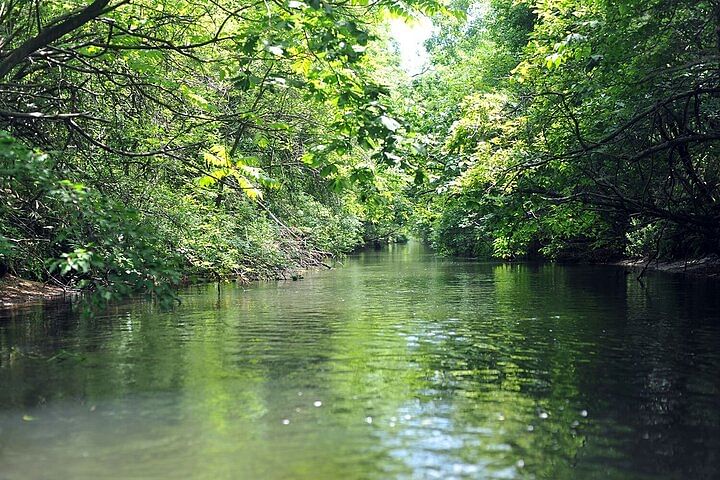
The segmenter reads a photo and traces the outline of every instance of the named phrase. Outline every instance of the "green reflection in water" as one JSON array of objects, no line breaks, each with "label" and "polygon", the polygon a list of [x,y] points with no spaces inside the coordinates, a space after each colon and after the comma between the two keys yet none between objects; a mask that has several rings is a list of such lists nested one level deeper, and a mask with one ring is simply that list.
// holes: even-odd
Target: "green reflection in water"
[{"label": "green reflection in water", "polygon": [[181,307],[168,314],[140,301],[116,306],[101,318],[83,319],[66,307],[6,313],[0,322],[0,478],[261,478],[265,479],[504,478],[716,478],[720,472],[720,417],[718,283],[654,274],[643,286],[617,268],[521,264],[507,265],[435,258],[416,244],[357,255],[336,271],[309,273],[304,281],[262,284],[246,289],[213,285],[187,290]]}]

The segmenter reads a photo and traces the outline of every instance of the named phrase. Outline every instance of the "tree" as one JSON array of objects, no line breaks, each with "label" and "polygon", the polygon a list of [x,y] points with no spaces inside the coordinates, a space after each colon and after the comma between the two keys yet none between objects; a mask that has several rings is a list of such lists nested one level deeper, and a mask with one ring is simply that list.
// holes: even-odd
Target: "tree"
[{"label": "tree", "polygon": [[[5,2],[0,13],[0,130],[7,131],[3,168],[6,197],[0,235],[3,260],[15,273],[41,278],[59,274],[58,280],[88,287],[107,296],[154,288],[190,275],[255,277],[277,274],[292,265],[319,264],[331,237],[334,251],[348,250],[359,241],[354,230],[345,235],[309,235],[294,221],[316,222],[299,213],[297,202],[310,203],[309,210],[320,212],[327,206],[338,224],[353,225],[347,199],[333,192],[349,179],[361,180],[374,164],[394,165],[392,150],[398,141],[398,124],[389,113],[387,88],[372,79],[375,66],[363,54],[376,38],[384,12],[438,11],[436,2],[300,1],[114,0],[87,2]],[[169,266],[166,272],[149,267],[157,263]]]},{"label": "tree", "polygon": [[[478,244],[493,244],[496,255],[511,256],[539,250],[546,255],[598,250],[617,253],[627,247],[630,253],[677,256],[717,252],[720,220],[717,168],[718,128],[718,36],[714,20],[718,18],[718,3],[713,1],[687,3],[662,0],[651,2],[619,2],[560,0],[537,3],[492,1],[482,3],[481,14],[435,43],[468,46],[463,56],[480,59],[478,81],[452,95],[463,98],[451,112],[452,126],[445,130],[442,155],[461,167],[445,177],[455,218],[449,222],[468,232],[467,250]],[[465,64],[442,52],[434,59],[446,76],[465,75]],[[508,51],[517,59],[508,72]]]}]

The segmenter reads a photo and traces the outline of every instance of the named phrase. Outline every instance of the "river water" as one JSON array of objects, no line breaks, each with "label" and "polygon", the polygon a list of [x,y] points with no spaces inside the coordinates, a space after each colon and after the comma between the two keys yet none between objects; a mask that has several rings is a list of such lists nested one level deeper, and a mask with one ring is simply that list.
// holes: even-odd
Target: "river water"
[{"label": "river water", "polygon": [[187,289],[177,310],[167,313],[142,300],[121,304],[94,318],[85,318],[66,306],[0,313],[0,479],[132,479],[148,478],[267,479],[399,479],[512,478],[565,479],[720,478],[720,286],[718,282],[652,273],[642,284],[616,267],[501,264],[436,258],[416,243],[353,256],[339,269],[308,274],[304,280],[267,283],[245,288],[212,285]]}]

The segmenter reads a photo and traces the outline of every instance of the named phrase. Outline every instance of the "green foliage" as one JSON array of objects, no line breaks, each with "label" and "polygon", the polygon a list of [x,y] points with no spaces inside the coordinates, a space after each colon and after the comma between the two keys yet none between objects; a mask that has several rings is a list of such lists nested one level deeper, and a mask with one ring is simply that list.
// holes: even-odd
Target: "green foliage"
[{"label": "green foliage", "polygon": [[348,201],[338,199],[339,204],[331,206],[324,205],[307,193],[301,193],[290,198],[286,198],[278,204],[278,208],[289,221],[296,226],[297,234],[308,241],[313,249],[329,252],[340,253],[348,253],[363,243],[361,232],[362,223],[343,202]]},{"label": "green foliage", "polygon": [[38,278],[52,278],[75,287],[88,289],[94,292],[94,300],[109,300],[137,291],[154,294],[165,301],[173,299],[169,288],[179,280],[177,260],[166,254],[151,225],[143,219],[137,211],[80,184],[58,178],[50,156],[31,151],[3,132],[0,138],[2,145],[0,156],[1,188],[6,194],[0,212],[4,220],[2,236],[10,247],[3,251],[4,258],[14,272],[20,275]]},{"label": "green foliage", "polygon": [[[330,255],[350,251],[361,243],[361,222],[335,199],[327,206],[305,193],[277,199],[275,209],[294,226],[289,234],[267,216],[258,215],[257,197],[250,195],[232,196],[223,200],[221,209],[202,183],[187,183],[179,189],[146,185],[143,190],[147,197],[142,212],[82,184],[56,178],[51,156],[32,152],[4,133],[1,157],[2,190],[7,193],[2,204],[2,258],[15,274],[31,278],[50,279],[93,293],[89,300],[96,305],[137,292],[151,294],[166,304],[173,300],[172,288],[184,279],[221,278],[238,278],[245,281],[260,278],[272,278],[289,268],[304,267],[309,251]],[[29,197],[35,198],[33,202],[24,201]]]},{"label": "green foliage", "polygon": [[383,187],[399,166],[408,167],[399,155],[407,130],[395,117],[388,87],[377,79],[395,60],[389,54],[376,58],[365,53],[384,50],[382,24],[387,14],[443,13],[444,8],[434,0],[266,2],[184,0],[160,1],[98,0],[83,6],[53,0],[46,2],[12,2],[0,10],[0,158],[2,199],[0,203],[0,262],[16,275],[87,289],[99,303],[142,291],[170,303],[173,285],[200,278],[238,278],[244,280],[282,276],[286,270],[321,264],[322,256],[346,253],[361,244],[364,226],[373,224],[383,238],[393,235],[404,214],[379,212],[382,206],[394,205],[393,195],[402,189],[396,181],[391,189]]},{"label": "green foliage", "polygon": [[[567,0],[401,1],[329,0],[264,2],[185,0],[163,2],[98,0],[79,10],[66,2],[14,2],[0,12],[0,174],[0,262],[18,275],[82,287],[107,300],[142,291],[171,301],[171,286],[196,278],[270,278],[291,269],[320,264],[324,255],[342,254],[363,243],[404,239],[407,223],[444,253],[512,258],[537,255],[554,258],[617,254],[678,256],[719,251],[720,229],[720,112],[717,22],[720,6],[717,2]],[[438,31],[427,43],[432,66],[412,81],[403,81],[397,55],[389,49],[383,23],[389,15],[411,16],[421,12],[432,16]]]},{"label": "green foliage", "polygon": [[427,147],[419,159],[430,172],[426,189],[433,196],[416,210],[417,222],[444,252],[470,254],[490,253],[503,258],[538,254],[553,258],[597,253],[606,257],[620,254],[682,256],[716,252],[720,249],[720,187],[717,149],[720,144],[717,54],[719,46],[716,29],[700,19],[720,18],[720,5],[716,2],[685,3],[661,0],[651,2],[559,0],[543,2],[489,0],[459,4],[468,11],[467,21],[437,19],[441,29],[429,43],[433,68],[414,83],[407,115],[416,130],[424,135]]}]

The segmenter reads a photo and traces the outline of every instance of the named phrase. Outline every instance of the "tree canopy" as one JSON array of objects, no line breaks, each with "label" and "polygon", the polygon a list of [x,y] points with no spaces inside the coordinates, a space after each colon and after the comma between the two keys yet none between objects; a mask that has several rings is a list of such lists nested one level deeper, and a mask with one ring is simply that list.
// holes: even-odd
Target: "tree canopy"
[{"label": "tree canopy", "polygon": [[720,29],[720,2],[563,0],[531,1],[491,0],[458,4],[469,13],[465,22],[439,20],[440,31],[429,43],[434,71],[415,81],[413,114],[416,127],[427,134],[432,146],[425,162],[432,173],[432,190],[443,195],[433,198],[422,220],[439,247],[455,253],[492,254],[505,257],[539,254],[550,257],[584,253],[605,258],[614,255],[658,256],[688,256],[718,252],[720,235],[720,185],[718,176]]},{"label": "tree canopy", "polygon": [[[396,239],[413,229],[443,252],[508,258],[539,255],[546,258],[683,257],[720,251],[720,187],[718,149],[720,138],[720,5],[719,1],[495,0],[306,0],[163,0],[7,1],[0,2],[0,265],[18,275],[89,289],[100,300],[145,290],[170,299],[173,285],[196,278],[259,278],[283,275],[288,269],[321,264],[325,256],[349,251],[363,243]],[[431,59],[425,71],[409,80],[388,40],[388,17],[431,16],[436,30],[426,45]]]},{"label": "tree canopy", "polygon": [[[350,250],[366,237],[395,235],[388,221],[403,213],[389,193],[399,181],[398,157],[394,155],[400,124],[392,117],[388,88],[378,81],[378,72],[397,61],[392,55],[369,60],[367,50],[381,51],[385,15],[438,14],[443,8],[433,1],[326,1],[100,0],[96,1],[9,1],[0,3],[0,115],[3,200],[0,204],[0,261],[16,274],[89,288],[105,299],[139,289],[152,291],[194,276],[254,278],[277,275],[287,268],[320,263],[323,256]],[[388,173],[375,177],[377,169]]]}]

